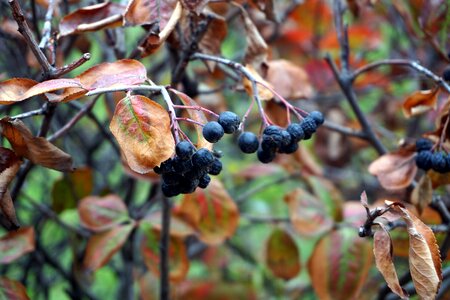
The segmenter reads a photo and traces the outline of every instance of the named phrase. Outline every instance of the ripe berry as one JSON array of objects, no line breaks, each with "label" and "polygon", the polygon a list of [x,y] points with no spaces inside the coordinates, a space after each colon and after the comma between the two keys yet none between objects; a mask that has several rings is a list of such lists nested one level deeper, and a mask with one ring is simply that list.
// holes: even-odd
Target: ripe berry
[{"label": "ripe berry", "polygon": [[161,173],[161,168],[159,166],[155,166],[153,169],[153,171],[157,174],[161,174],[162,172]]},{"label": "ripe berry", "polygon": [[192,157],[192,162],[194,166],[195,167],[199,168],[203,168],[207,167],[212,164],[214,160],[214,156],[213,155],[208,149],[202,148],[201,147]]},{"label": "ripe berry", "polygon": [[161,173],[165,173],[172,172],[173,170],[172,159],[169,159],[165,161],[160,165],[160,169]]},{"label": "ripe berry", "polygon": [[281,146],[279,147],[287,146],[291,143],[292,139],[292,137],[291,136],[287,130],[282,130],[281,133],[282,140],[281,142]]},{"label": "ripe berry", "polygon": [[447,161],[445,156],[440,152],[435,152],[432,157],[432,169],[440,173],[444,173],[447,172]]},{"label": "ripe berry", "polygon": [[270,125],[265,128],[263,132],[264,135],[281,135],[282,131],[283,130],[279,127],[275,125]]},{"label": "ripe berry", "polygon": [[306,117],[300,124],[305,134],[304,140],[305,138],[305,140],[309,139],[316,130],[317,128],[317,126],[314,120],[310,118]]},{"label": "ripe berry", "polygon": [[238,145],[242,152],[247,153],[253,153],[257,151],[258,150],[259,142],[257,137],[254,133],[250,132],[243,132],[239,137],[238,141]]},{"label": "ripe berry", "polygon": [[209,166],[208,173],[212,175],[219,175],[222,170],[222,163],[219,159],[215,158],[213,163]]},{"label": "ripe berry", "polygon": [[428,140],[430,139],[421,138],[416,141],[416,151],[419,152],[427,150],[431,150],[431,149],[433,145],[432,141]]},{"label": "ripe berry", "polygon": [[240,122],[239,116],[234,113],[235,112],[225,111],[220,114],[218,119],[218,123],[222,126],[225,133],[229,134],[233,133],[238,129]]},{"label": "ripe berry", "polygon": [[202,132],[204,137],[207,141],[211,143],[215,143],[217,142],[223,137],[224,133],[224,129],[219,123],[215,121],[210,121],[212,122],[208,122],[203,128]]},{"label": "ripe berry", "polygon": [[324,117],[322,113],[318,111],[312,111],[308,116],[315,121],[316,125],[319,126],[323,124],[324,122]]},{"label": "ripe berry", "polygon": [[162,174],[162,178],[164,182],[165,183],[169,185],[175,185],[177,184],[183,179],[182,176],[176,173],[172,173],[172,172],[170,173],[166,173]]},{"label": "ripe berry", "polygon": [[167,183],[163,183],[161,187],[162,189],[163,194],[167,197],[171,197],[179,195],[181,191],[180,192],[180,187],[177,185],[168,185]]},{"label": "ripe berry", "polygon": [[427,150],[426,150],[418,153],[416,157],[416,163],[417,167],[426,171],[427,171],[432,168],[432,159],[433,155],[431,151]]},{"label": "ripe berry", "polygon": [[179,157],[184,160],[187,159],[189,159],[195,150],[194,146],[189,142],[187,141],[182,141],[178,143],[175,148],[176,154]]},{"label": "ripe berry", "polygon": [[198,186],[199,187],[203,189],[205,189],[209,184],[211,180],[210,176],[209,175],[205,175],[201,178],[200,178]]},{"label": "ripe berry", "polygon": [[446,68],[443,73],[442,78],[446,81],[450,81],[450,68]]},{"label": "ripe berry", "polygon": [[287,130],[295,141],[297,142],[301,140],[305,137],[305,133],[304,132],[301,125],[298,123],[291,123],[287,128]]},{"label": "ripe berry", "polygon": [[186,178],[180,183],[180,187],[181,193],[185,194],[189,194],[194,192],[197,187],[199,183],[199,181],[198,179],[194,179]]},{"label": "ripe berry", "polygon": [[266,151],[273,152],[274,152],[281,146],[282,142],[282,138],[281,134],[277,135],[277,134],[270,135],[266,135],[264,134],[262,138],[261,144],[261,148]]},{"label": "ripe berry", "polygon": [[275,151],[267,151],[260,148],[259,150],[258,148],[257,156],[260,162],[265,163],[270,163],[275,157]]},{"label": "ripe berry", "polygon": [[298,147],[298,142],[297,142],[294,140],[292,140],[291,143],[285,146],[280,147],[279,152],[282,153],[290,154],[295,152],[297,151],[299,146]]}]

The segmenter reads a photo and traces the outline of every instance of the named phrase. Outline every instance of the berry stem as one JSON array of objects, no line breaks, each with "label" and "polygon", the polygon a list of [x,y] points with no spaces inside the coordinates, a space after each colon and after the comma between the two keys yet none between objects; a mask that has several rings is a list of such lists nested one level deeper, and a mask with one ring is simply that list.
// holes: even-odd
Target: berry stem
[{"label": "berry stem", "polygon": [[181,131],[181,130],[177,121],[176,113],[174,109],[174,105],[170,97],[170,96],[165,87],[160,87],[160,91],[163,98],[167,105],[172,123],[171,125],[172,129],[172,133],[174,137],[176,145],[177,144],[178,144],[180,140],[179,135],[179,131]]},{"label": "berry stem", "polygon": [[199,126],[203,127],[205,125],[201,123],[192,119],[185,117],[176,117],[175,120],[178,121],[184,121],[190,123],[192,123]]},{"label": "berry stem", "polygon": [[216,119],[219,115],[212,111],[206,108],[199,106],[193,106],[177,105],[173,105],[174,108],[183,109],[189,109],[193,110],[202,111],[212,115],[216,117]]},{"label": "berry stem", "polygon": [[242,118],[240,128],[238,128],[242,131],[244,131],[246,119],[247,119],[252,109],[255,102],[253,98],[252,99],[252,100],[246,112]]}]

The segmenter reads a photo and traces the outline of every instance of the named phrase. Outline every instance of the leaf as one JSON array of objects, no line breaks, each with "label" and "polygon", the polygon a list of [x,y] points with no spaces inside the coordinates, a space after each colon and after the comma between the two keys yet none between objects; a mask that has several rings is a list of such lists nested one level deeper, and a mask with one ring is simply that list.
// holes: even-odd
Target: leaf
[{"label": "leaf", "polygon": [[191,280],[182,282],[177,287],[179,288],[175,291],[176,299],[189,299],[226,300],[239,299],[254,300],[258,299],[257,294],[251,284],[244,282],[232,282],[220,281],[212,279],[205,279],[201,280]]},{"label": "leaf", "polygon": [[[169,257],[169,277],[172,282],[178,282],[184,280],[189,269],[189,262],[185,245],[182,238],[173,236],[169,236],[169,247],[168,251]],[[159,276],[159,266],[160,260],[159,256],[160,246],[160,234],[158,231],[151,229],[145,229],[142,237],[141,246],[141,250],[144,261],[145,264],[150,271],[157,276]]]},{"label": "leaf", "polygon": [[275,90],[285,99],[295,99],[310,98],[313,93],[313,88],[309,80],[308,74],[300,67],[295,65],[291,62],[286,60],[281,59],[279,60],[274,60],[267,62],[268,68],[267,74],[265,80],[271,84]]},{"label": "leaf", "polygon": [[138,278],[138,281],[140,293],[139,292],[140,298],[138,299],[145,300],[155,300],[159,299],[159,282],[157,277],[152,274],[154,273],[149,272],[145,272],[143,275]]},{"label": "leaf", "polygon": [[5,227],[5,229],[10,230],[17,230],[20,226],[20,225],[17,219],[15,210],[12,198],[11,197],[10,193],[7,189],[2,199],[0,201],[0,221],[1,225]]},{"label": "leaf", "polygon": [[83,7],[67,15],[61,19],[59,26],[60,36],[66,36],[72,34],[76,34],[84,32],[94,31],[121,26],[123,22],[122,17],[125,10],[125,6],[107,1],[103,3]]},{"label": "leaf", "polygon": [[[257,89],[260,100],[264,101],[268,101],[274,98],[274,94],[268,89],[263,86],[264,85],[257,84]],[[272,88],[271,84],[264,80],[258,72],[251,65],[247,65],[245,66],[249,73],[252,75],[256,82],[260,82],[264,84],[266,86],[268,86]],[[242,82],[245,89],[249,96],[253,97],[254,92],[253,91],[253,86],[252,81],[251,81],[245,76],[243,76]]]},{"label": "leaf", "polygon": [[328,214],[323,203],[315,197],[302,189],[297,188],[285,196],[284,199],[289,208],[289,213],[292,224],[295,230],[300,234],[307,237],[319,236],[328,231],[333,227],[334,223]]},{"label": "leaf", "polygon": [[25,78],[14,78],[7,80],[0,83],[0,105],[7,105],[15,103],[22,100],[27,99],[22,97],[31,87],[37,84],[37,82],[33,80]]},{"label": "leaf", "polygon": [[204,190],[198,189],[193,193],[184,196],[177,210],[177,214],[191,224],[198,231],[199,239],[209,245],[217,245],[223,243],[225,239],[231,237],[237,229],[239,217],[239,212],[235,203],[231,198],[220,181],[216,179],[212,179],[208,188]]},{"label": "leaf", "polygon": [[272,21],[277,22],[277,19],[275,13],[274,5],[274,1],[272,0],[251,0],[256,3],[257,7],[263,12],[264,12],[267,19]]},{"label": "leaf", "polygon": [[411,195],[411,204],[413,204],[416,208],[419,214],[420,216],[425,208],[431,203],[433,194],[432,183],[430,177],[426,174],[424,174],[419,181],[419,182],[415,187]]},{"label": "leaf", "polygon": [[[201,52],[207,54],[211,55],[220,56],[221,52],[221,48],[222,44],[226,37],[228,32],[226,19],[214,13],[208,13],[205,18],[205,19],[209,20],[209,25],[198,46]],[[210,70],[214,70],[216,63],[214,62],[208,61],[204,63],[206,63]]]},{"label": "leaf", "polygon": [[110,126],[111,131],[117,140],[128,164],[133,171],[142,174],[150,172],[156,166],[158,166],[173,155],[175,148],[175,143],[172,135],[169,116],[166,110],[160,105],[146,97],[138,95],[133,95],[120,100],[116,107]]},{"label": "leaf", "polygon": [[64,177],[54,182],[51,193],[52,199],[52,208],[55,212],[59,213],[67,209],[76,208],[78,201],[83,198],[91,194],[93,190],[93,173],[91,168],[83,167],[85,168],[77,168],[74,172],[66,174]]},{"label": "leaf", "polygon": [[0,277],[0,299],[17,300],[28,300],[30,299],[26,293],[26,289],[24,285],[18,281],[12,280],[8,278],[4,277]]},{"label": "leaf", "polygon": [[95,196],[89,196],[81,200],[78,209],[81,224],[85,227],[96,232],[101,232],[116,227],[117,225],[129,220],[128,212],[127,208],[122,200],[118,195],[111,194],[103,197]]},{"label": "leaf", "polygon": [[133,25],[149,25],[154,24],[158,22],[160,29],[165,28],[174,11],[178,1],[174,0],[161,1],[155,0],[131,0],[128,4],[124,16],[124,24],[128,26]]},{"label": "leaf", "polygon": [[393,252],[392,241],[390,236],[384,225],[380,224],[381,230],[377,230],[374,235],[374,254],[376,265],[378,269],[382,274],[390,289],[396,294],[403,299],[409,298],[407,293],[400,285],[396,271],[393,262]]},{"label": "leaf", "polygon": [[433,170],[431,170],[427,172],[427,173],[432,183],[432,188],[434,189],[440,186],[445,185],[449,185],[450,183],[450,175],[449,177],[448,173],[439,173]]},{"label": "leaf", "polygon": [[354,228],[343,227],[338,230],[334,230],[322,237],[316,245],[310,258],[308,264],[308,270],[311,280],[312,285],[318,298],[322,300],[340,300],[357,299],[365,282],[372,264],[372,250],[371,244],[368,240],[359,238]]},{"label": "leaf", "polygon": [[202,12],[203,8],[208,4],[209,0],[181,0],[180,2],[183,6],[185,8],[189,10],[190,11],[194,12],[198,15]]},{"label": "leaf", "polygon": [[12,262],[16,260],[26,254],[35,250],[35,233],[33,227],[25,227],[19,229],[16,231],[10,232],[0,238],[0,264],[7,264]]},{"label": "leaf", "polygon": [[[194,234],[195,230],[192,225],[187,222],[175,214],[173,213],[171,214],[170,229],[170,235],[183,238]],[[145,217],[141,220],[151,226],[153,230],[160,232],[161,230],[162,211],[154,211],[150,213]]]},{"label": "leaf", "polygon": [[16,155],[12,150],[0,146],[0,199],[4,199],[3,198],[10,183],[14,178],[18,171],[22,162]]},{"label": "leaf", "polygon": [[108,231],[103,232],[92,235],[89,239],[86,246],[86,250],[84,258],[83,265],[87,270],[94,271],[102,267],[107,264],[114,254],[121,249],[130,234],[135,227],[134,221],[130,224],[117,226]]},{"label": "leaf", "polygon": [[381,156],[370,164],[369,169],[369,173],[376,176],[383,187],[389,190],[401,189],[410,185],[417,172],[417,167],[414,158],[415,152],[398,152],[396,153],[389,153]]},{"label": "leaf", "polygon": [[287,280],[294,278],[300,271],[300,257],[299,250],[294,240],[288,232],[277,227],[270,235],[266,243],[266,263],[275,276]]},{"label": "leaf", "polygon": [[437,105],[437,100],[439,92],[439,88],[437,87],[431,90],[418,91],[407,97],[403,103],[402,107],[403,109],[403,114],[408,118],[424,113],[432,109],[436,109]]},{"label": "leaf", "polygon": [[68,172],[73,170],[72,163],[72,159],[70,155],[64,152],[52,144],[42,137],[34,137],[30,131],[22,121],[17,119],[10,119],[7,117],[0,119],[2,134],[11,144],[16,154],[16,155],[25,157],[35,164],[38,164],[48,168],[54,169],[63,172]]},{"label": "leaf", "polygon": [[[205,125],[208,121],[203,111],[191,109],[186,109],[187,112],[190,118]],[[202,130],[199,126],[194,126],[197,133],[197,145],[196,143],[197,148],[206,148],[212,150],[213,145],[204,139],[203,135]],[[198,103],[187,95],[175,89],[171,89],[171,92],[175,93],[183,104],[186,106],[190,106],[199,107]]]}]

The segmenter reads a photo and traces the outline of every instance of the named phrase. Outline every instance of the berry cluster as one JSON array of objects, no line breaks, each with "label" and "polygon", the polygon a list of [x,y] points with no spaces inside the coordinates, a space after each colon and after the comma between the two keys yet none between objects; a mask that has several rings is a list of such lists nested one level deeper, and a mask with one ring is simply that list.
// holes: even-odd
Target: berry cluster
[{"label": "berry cluster", "polygon": [[445,173],[450,172],[450,155],[439,152],[432,152],[433,143],[430,140],[422,138],[416,141],[416,151],[418,152],[416,158],[416,163],[417,167],[426,171],[431,169],[437,172],[441,173]]},{"label": "berry cluster", "polygon": [[204,137],[208,142],[212,143],[216,143],[223,137],[224,133],[231,134],[235,132],[239,128],[240,122],[239,116],[234,113],[229,111],[225,111],[219,115],[217,122],[213,121],[206,123],[203,129],[202,133]]},{"label": "berry cluster", "polygon": [[271,125],[266,127],[261,138],[261,142],[260,144],[256,135],[250,132],[243,132],[238,139],[238,144],[242,152],[247,153],[252,153],[257,152],[257,156],[260,162],[267,163],[272,162],[277,153],[284,153],[288,154],[293,153],[298,149],[298,142],[301,140],[305,140],[310,139],[312,135],[316,132],[317,128],[324,123],[324,119],[323,114],[317,111],[313,111],[299,123],[291,123],[285,130],[275,125]]},{"label": "berry cluster", "polygon": [[162,191],[165,196],[170,197],[176,196],[180,194],[188,194],[194,192],[197,187],[206,188],[209,184],[211,180],[210,175],[218,175],[222,169],[222,163],[217,156],[207,149],[203,148],[196,150],[192,144],[187,141],[181,141],[176,146],[176,156],[163,162],[160,167],[155,167],[154,171],[162,176]]}]

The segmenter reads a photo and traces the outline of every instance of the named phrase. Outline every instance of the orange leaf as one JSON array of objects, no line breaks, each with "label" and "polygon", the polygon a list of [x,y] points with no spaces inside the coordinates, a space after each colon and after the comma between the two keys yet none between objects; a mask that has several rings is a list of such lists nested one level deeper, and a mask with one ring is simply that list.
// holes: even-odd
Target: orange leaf
[{"label": "orange leaf", "polygon": [[[170,231],[170,235],[183,238],[194,234],[195,230],[192,225],[187,222],[175,214],[173,212],[171,216]],[[153,230],[160,232],[161,228],[162,212],[160,211],[153,211],[141,220],[150,225]]]},{"label": "orange leaf", "polygon": [[124,22],[126,26],[133,25],[150,25],[159,22],[159,29],[165,28],[169,20],[173,13],[175,8],[178,1],[174,0],[161,1],[153,0],[131,0],[128,4],[125,13],[124,18]]},{"label": "orange leaf", "polygon": [[0,299],[17,300],[27,300],[31,299],[27,295],[25,286],[20,282],[4,277],[0,277]]},{"label": "orange leaf", "polygon": [[123,99],[117,104],[110,126],[111,131],[117,140],[128,164],[133,171],[143,174],[149,172],[156,166],[158,166],[173,155],[175,148],[175,143],[171,132],[169,115],[165,109],[160,105],[146,97],[138,95],[134,95]]},{"label": "orange leaf", "polygon": [[19,101],[26,99],[23,96],[31,87],[37,84],[37,82],[33,80],[25,78],[14,78],[7,80],[0,83],[0,104],[5,105],[12,104]]},{"label": "orange leaf", "polygon": [[65,16],[60,22],[59,26],[60,36],[65,36],[73,34],[91,31],[95,31],[103,29],[121,26],[123,22],[122,17],[125,10],[125,6],[107,1],[106,2],[88,6],[81,8]]},{"label": "orange leaf", "polygon": [[415,187],[411,195],[411,204],[413,204],[417,210],[419,214],[420,216],[425,208],[431,203],[433,194],[432,183],[430,177],[426,174],[424,174],[419,181],[419,182]]},{"label": "orange leaf", "polygon": [[235,203],[231,198],[220,181],[216,179],[212,179],[211,183],[206,190],[197,189],[193,194],[189,194],[184,196],[178,209],[177,214],[193,225],[197,229],[200,240],[209,245],[215,245],[223,243],[224,240],[232,236],[237,228],[239,216],[239,212]]},{"label": "orange leaf", "polygon": [[8,187],[10,183],[13,179],[18,171],[22,162],[21,161],[12,150],[0,146],[0,199],[2,199],[5,194]]},{"label": "orange leaf", "polygon": [[23,256],[25,254],[34,251],[35,247],[35,233],[33,227],[24,227],[16,231],[10,232],[0,238],[0,264],[7,264],[12,262]]},{"label": "orange leaf", "polygon": [[180,1],[183,6],[184,7],[190,11],[192,11],[199,15],[203,9],[209,1],[210,0],[182,0]]},{"label": "orange leaf", "polygon": [[300,257],[299,250],[295,242],[289,233],[283,229],[277,228],[270,235],[266,244],[266,262],[270,270],[278,277],[287,280],[294,278],[300,271]]},{"label": "orange leaf", "polygon": [[13,120],[6,117],[0,120],[0,124],[2,129],[2,135],[8,139],[17,155],[22,156],[28,159],[32,162],[43,166],[49,168],[64,172],[72,171],[72,159],[70,155],[64,152],[52,144],[42,137],[34,137],[30,131],[21,120],[15,119]]},{"label": "orange leaf", "polygon": [[[261,85],[257,84],[257,89],[259,98],[263,101],[267,101],[271,100],[274,96],[274,94],[268,89]],[[257,82],[261,82],[265,85],[271,87],[272,87],[270,83],[269,83],[261,77],[257,71],[250,65],[246,65],[245,67],[254,78]],[[246,77],[244,76],[242,80],[243,85],[245,89],[249,96],[253,97],[253,85],[251,81]]]},{"label": "orange leaf", "polygon": [[86,250],[83,263],[83,266],[90,271],[94,271],[108,263],[108,262],[116,252],[120,250],[123,245],[132,231],[135,227],[135,223],[133,222],[130,224],[124,225],[120,225],[108,231],[92,235],[89,239],[86,246]]},{"label": "orange leaf", "polygon": [[439,88],[435,88],[432,90],[418,91],[407,97],[403,103],[402,107],[404,115],[409,118],[410,117],[424,113],[432,109],[436,109],[437,105],[437,100],[439,92]]}]

